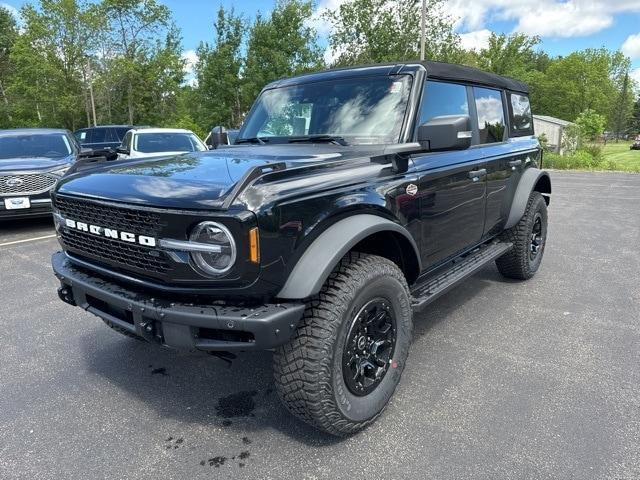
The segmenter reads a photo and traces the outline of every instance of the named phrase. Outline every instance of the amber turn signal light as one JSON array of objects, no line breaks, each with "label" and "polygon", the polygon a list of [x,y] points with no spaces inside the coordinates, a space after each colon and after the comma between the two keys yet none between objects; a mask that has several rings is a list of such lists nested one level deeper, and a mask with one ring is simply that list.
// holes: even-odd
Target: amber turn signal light
[{"label": "amber turn signal light", "polygon": [[249,232],[249,239],[250,261],[257,264],[260,262],[259,239],[259,235],[258,228],[254,226]]}]

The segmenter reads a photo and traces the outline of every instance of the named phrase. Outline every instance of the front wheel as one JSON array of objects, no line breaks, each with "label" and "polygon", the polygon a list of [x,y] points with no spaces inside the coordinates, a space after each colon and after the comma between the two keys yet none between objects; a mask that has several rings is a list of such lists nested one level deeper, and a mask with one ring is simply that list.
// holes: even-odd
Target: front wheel
[{"label": "front wheel", "polygon": [[547,206],[544,198],[539,192],[535,191],[530,194],[523,218],[514,226],[503,233],[503,240],[513,242],[513,248],[495,261],[501,274],[508,278],[524,280],[532,278],[539,268],[542,260],[546,244],[547,230]]},{"label": "front wheel", "polygon": [[408,355],[412,331],[412,313],[409,290],[403,274],[394,263],[384,258],[367,254],[351,253],[345,257],[328,279],[318,297],[311,301],[291,341],[278,349],[274,356],[274,373],[277,392],[288,410],[306,422],[326,432],[340,436],[352,434],[372,424],[386,407],[398,384]]}]

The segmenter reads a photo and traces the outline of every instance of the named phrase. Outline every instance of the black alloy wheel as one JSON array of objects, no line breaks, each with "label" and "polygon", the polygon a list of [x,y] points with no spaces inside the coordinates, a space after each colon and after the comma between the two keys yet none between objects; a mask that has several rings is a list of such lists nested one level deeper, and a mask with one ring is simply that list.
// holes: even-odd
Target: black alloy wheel
[{"label": "black alloy wheel", "polygon": [[393,356],[396,340],[396,322],[391,302],[383,298],[375,298],[362,307],[351,323],[343,351],[342,369],[345,383],[351,393],[357,396],[365,396],[372,392],[381,382],[389,369]]}]

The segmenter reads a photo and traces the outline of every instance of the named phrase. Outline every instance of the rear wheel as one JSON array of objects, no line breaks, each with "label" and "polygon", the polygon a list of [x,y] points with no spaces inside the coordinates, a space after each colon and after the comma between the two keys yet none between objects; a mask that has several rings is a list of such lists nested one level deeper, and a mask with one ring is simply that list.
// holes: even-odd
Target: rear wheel
[{"label": "rear wheel", "polygon": [[539,268],[542,260],[546,244],[547,230],[547,206],[543,196],[539,192],[533,191],[530,196],[522,219],[513,227],[503,232],[503,240],[513,242],[514,248],[496,260],[496,264],[501,274],[508,278],[525,280],[533,277]]},{"label": "rear wheel", "polygon": [[412,314],[409,291],[405,278],[397,265],[387,259],[372,255],[353,253],[345,257],[326,282],[317,298],[311,301],[291,341],[277,350],[274,356],[274,369],[276,388],[281,399],[289,411],[308,423],[331,434],[342,436],[357,432],[372,423],[386,407],[400,379],[409,350],[412,328]]}]

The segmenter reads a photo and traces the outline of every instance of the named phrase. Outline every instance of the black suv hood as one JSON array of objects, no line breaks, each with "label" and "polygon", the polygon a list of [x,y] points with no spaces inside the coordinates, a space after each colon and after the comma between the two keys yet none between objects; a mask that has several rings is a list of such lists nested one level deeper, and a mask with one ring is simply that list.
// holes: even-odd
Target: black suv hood
[{"label": "black suv hood", "polygon": [[[213,151],[150,159],[104,162],[95,168],[70,175],[60,182],[57,188],[58,193],[99,199],[161,207],[194,209],[219,207],[245,173],[254,167],[280,163],[284,163],[287,168],[306,167],[313,168],[319,165],[334,165],[346,160],[370,155],[373,149],[369,147],[345,147],[337,145],[311,144],[236,146]],[[300,173],[307,169],[301,168]]]},{"label": "black suv hood", "polygon": [[6,159],[0,159],[0,174],[4,173],[24,171],[35,171],[40,170],[47,171],[65,167],[74,161],[75,157],[74,155],[70,155],[70,156],[58,158],[42,157],[22,157]]}]

